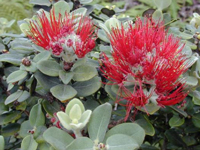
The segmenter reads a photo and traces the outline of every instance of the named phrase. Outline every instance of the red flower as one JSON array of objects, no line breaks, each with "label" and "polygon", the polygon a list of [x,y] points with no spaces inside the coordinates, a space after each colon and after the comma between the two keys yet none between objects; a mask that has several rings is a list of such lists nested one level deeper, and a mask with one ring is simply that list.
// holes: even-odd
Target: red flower
[{"label": "red flower", "polygon": [[[38,20],[34,21],[30,21],[30,30],[31,31],[27,32],[27,36],[37,45],[42,47],[47,50],[52,50],[53,55],[59,55],[63,52],[64,54],[75,53],[79,59],[83,57],[95,47],[95,41],[96,37],[95,33],[95,29],[91,21],[88,17],[85,17],[81,16],[81,18],[78,22],[74,15],[71,15],[67,13],[63,16],[60,13],[58,17],[56,17],[54,9],[53,8],[50,12],[50,17],[48,17],[48,16],[44,11],[37,15]],[[70,52],[73,51],[75,52]]]},{"label": "red flower", "polygon": [[185,86],[183,79],[180,79],[180,76],[188,69],[189,65],[186,63],[187,59],[182,52],[183,47],[184,46],[180,47],[180,41],[176,38],[171,35],[167,35],[167,31],[165,31],[164,26],[162,22],[157,23],[152,20],[146,19],[142,23],[142,20],[138,18],[136,21],[134,27],[131,23],[127,28],[122,27],[120,28],[113,28],[110,37],[111,44],[113,49],[112,54],[112,59],[110,59],[103,53],[103,64],[101,69],[105,77],[109,80],[116,84],[120,87],[120,92],[122,97],[126,99],[127,115],[133,106],[137,107],[143,107],[149,103],[153,103],[161,106],[172,105],[176,104],[180,102],[187,96],[187,92],[184,90]]}]

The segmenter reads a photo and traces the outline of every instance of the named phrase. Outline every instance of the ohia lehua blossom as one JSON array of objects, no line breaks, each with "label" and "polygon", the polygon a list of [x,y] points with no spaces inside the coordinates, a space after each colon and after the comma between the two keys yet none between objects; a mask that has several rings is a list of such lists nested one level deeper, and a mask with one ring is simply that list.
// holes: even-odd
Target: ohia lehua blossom
[{"label": "ohia lehua blossom", "polygon": [[188,60],[182,51],[184,46],[184,44],[181,45],[180,40],[172,35],[168,34],[165,30],[163,22],[156,22],[151,19],[145,18],[143,22],[140,18],[137,18],[135,24],[130,24],[126,29],[124,26],[113,28],[109,36],[112,48],[112,58],[109,58],[106,54],[102,54],[102,63],[101,70],[106,78],[111,82],[112,86],[118,86],[118,95],[122,97],[118,99],[118,103],[121,100],[125,101],[125,105],[127,108],[127,114],[125,119],[127,119],[130,111],[133,107],[138,109],[142,109],[149,113],[144,107],[152,103],[155,106],[162,107],[176,104],[182,101],[186,97],[188,93],[185,89],[185,83],[184,79],[179,77],[189,68]]},{"label": "ohia lehua blossom", "polygon": [[82,58],[95,47],[95,41],[96,37],[95,28],[93,24],[91,19],[85,16],[80,15],[79,17],[75,16],[72,12],[72,14],[66,12],[64,15],[58,14],[60,15],[56,15],[55,10],[56,9],[52,8],[49,15],[47,12],[46,12],[42,10],[36,15],[36,19],[33,19],[28,22],[29,26],[29,29],[30,30],[26,31],[26,35],[37,45],[44,48],[45,50],[49,50],[52,51],[52,54],[59,57],[62,57],[65,62],[70,63],[74,61],[74,60],[78,58]]}]

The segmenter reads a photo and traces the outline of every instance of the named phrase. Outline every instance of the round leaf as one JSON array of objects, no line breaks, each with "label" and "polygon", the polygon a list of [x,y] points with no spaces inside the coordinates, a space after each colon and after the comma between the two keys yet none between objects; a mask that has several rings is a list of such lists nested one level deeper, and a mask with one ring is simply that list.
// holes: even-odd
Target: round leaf
[{"label": "round leaf", "polygon": [[134,150],[138,148],[139,148],[139,146],[137,142],[131,137],[126,135],[120,134],[116,134],[112,136],[107,139],[106,144],[108,145],[106,145],[108,150]]},{"label": "round leaf", "polygon": [[135,121],[135,122],[141,126],[145,131],[146,134],[152,136],[155,134],[155,130],[148,118],[143,116],[144,117],[140,117],[142,118]]},{"label": "round leaf", "polygon": [[37,66],[40,71],[44,74],[50,76],[57,76],[59,75],[59,71],[62,69],[60,65],[56,62],[49,60],[45,60],[40,62],[39,62]]},{"label": "round leaf", "polygon": [[192,117],[192,121],[195,126],[199,128],[200,128],[200,113],[196,113],[198,114],[194,114]]},{"label": "round leaf", "polygon": [[65,148],[68,150],[93,150],[93,141],[90,139],[86,137],[81,137],[76,139],[75,139],[72,143]]},{"label": "round leaf", "polygon": [[38,143],[34,140],[32,135],[28,135],[30,136],[25,137],[22,142],[21,145],[21,150],[36,150],[38,145]]},{"label": "round leaf", "polygon": [[70,99],[74,97],[77,93],[77,91],[72,87],[68,85],[64,85],[60,84],[60,85],[55,86],[50,89],[51,92],[53,96],[60,100],[61,101],[65,101]]},{"label": "round leaf", "polygon": [[51,54],[49,51],[44,51],[40,53],[35,56],[33,60],[34,62],[39,63],[41,61],[48,60],[50,58]]},{"label": "round leaf", "polygon": [[63,1],[58,1],[60,2],[55,3],[53,7],[54,7],[56,16],[58,17],[60,13],[62,16],[65,16],[65,12],[69,13],[70,11],[70,6],[67,2]]},{"label": "round leaf", "polygon": [[97,71],[96,68],[93,67],[88,65],[82,65],[77,67],[73,70],[74,74],[73,79],[76,81],[85,81],[90,79],[97,75]]},{"label": "round leaf", "polygon": [[90,95],[96,92],[101,86],[101,79],[99,77],[95,77],[90,80],[81,82],[77,82],[74,84],[73,85],[73,86],[76,90],[78,94],[76,94],[80,97],[85,97]]},{"label": "round leaf", "polygon": [[73,140],[73,138],[66,132],[55,127],[50,127],[52,128],[47,129],[44,133],[43,135],[45,140],[50,144],[57,150],[66,150],[66,146],[68,146]]},{"label": "round leaf", "polygon": [[180,126],[185,122],[184,118],[180,118],[178,115],[174,115],[169,121],[169,125],[172,127],[176,127]]},{"label": "round leaf", "polygon": [[171,4],[172,0],[153,0],[154,4],[160,9],[162,10],[166,8]]},{"label": "round leaf", "polygon": [[68,84],[71,80],[72,79],[74,74],[72,73],[74,72],[71,72],[59,71],[59,76],[62,81],[64,84]]},{"label": "round leaf", "polygon": [[145,133],[144,129],[137,124],[135,123],[125,123],[118,125],[114,127],[110,130],[107,133],[105,139],[106,139],[113,135],[118,134],[122,134],[130,136],[140,145],[143,143],[145,135]]}]

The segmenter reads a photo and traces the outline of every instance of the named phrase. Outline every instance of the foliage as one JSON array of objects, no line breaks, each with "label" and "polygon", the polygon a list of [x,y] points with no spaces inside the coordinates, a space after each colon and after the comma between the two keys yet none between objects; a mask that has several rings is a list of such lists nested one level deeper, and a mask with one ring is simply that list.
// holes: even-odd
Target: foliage
[{"label": "foliage", "polygon": [[[67,149],[72,150],[84,149],[93,150],[119,150],[123,149],[128,150],[136,149],[147,150],[152,149],[179,150],[177,149],[198,150],[200,147],[200,140],[199,136],[200,126],[200,96],[199,81],[200,63],[199,59],[200,33],[199,16],[198,12],[193,15],[187,15],[183,16],[183,7],[188,6],[193,6],[192,0],[188,0],[184,1],[180,0],[149,0],[127,1],[73,0],[60,1],[42,0],[30,0],[31,5],[27,1],[21,0],[12,0],[6,1],[0,0],[0,5],[1,9],[0,16],[0,111],[0,150],[19,149],[25,150],[29,149],[34,150],[63,150]],[[135,22],[137,16],[142,16],[153,17],[154,20],[163,20],[166,29],[175,36],[181,39],[181,42],[185,44],[183,52],[187,57],[190,68],[182,76],[185,80],[186,89],[189,93],[182,103],[170,106],[162,107],[150,104],[143,109],[131,109],[128,119],[125,123],[124,119],[126,112],[125,107],[114,103],[120,99],[126,100],[120,92],[118,87],[110,82],[101,71],[103,63],[102,53],[106,54],[107,57],[112,58],[113,49],[111,45],[109,34],[116,28],[126,27]],[[73,57],[70,61],[62,56],[47,50],[47,48],[38,46],[34,40],[34,34],[28,34],[31,30],[31,26],[37,25],[35,29],[39,29],[35,38],[42,33],[42,28],[49,27],[37,23],[41,21],[37,14],[28,19],[32,13],[32,5],[45,9],[44,13],[48,19],[55,15],[48,12],[50,8],[54,7],[56,17],[60,13],[64,16],[65,12],[69,12],[69,18],[72,17],[72,24],[73,34],[75,38],[80,33],[79,29],[91,34],[84,43],[95,40],[95,48],[90,52],[85,52],[83,57],[79,57],[78,53],[73,53],[76,49],[72,49],[69,58]],[[89,16],[87,21],[92,20],[94,28],[91,29],[92,34],[87,30],[83,30],[85,26],[81,28],[77,27],[80,22],[84,22],[83,16]],[[43,10],[38,10],[37,13],[41,14]],[[16,23],[20,19],[19,28]],[[46,40],[49,38],[50,34],[46,36]],[[63,25],[63,20],[59,22]],[[149,114],[145,114],[148,110]],[[81,36],[85,37],[84,33]]]}]

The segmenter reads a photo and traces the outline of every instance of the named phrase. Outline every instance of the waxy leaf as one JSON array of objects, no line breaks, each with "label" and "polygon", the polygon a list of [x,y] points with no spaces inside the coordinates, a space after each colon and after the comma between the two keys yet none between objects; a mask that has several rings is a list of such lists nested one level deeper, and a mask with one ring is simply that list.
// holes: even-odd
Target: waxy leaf
[{"label": "waxy leaf", "polygon": [[5,113],[1,115],[0,116],[0,125],[3,125],[16,120],[20,118],[21,116],[21,112],[19,111],[10,111],[12,112]]},{"label": "waxy leaf", "polygon": [[62,16],[65,16],[66,11],[68,14],[70,11],[70,6],[67,2],[63,1],[58,1],[60,2],[55,3],[53,6],[55,10],[55,15],[58,16],[59,16],[60,13]]},{"label": "waxy leaf", "polygon": [[60,111],[60,105],[55,101],[54,100],[51,104],[48,100],[43,100],[42,104],[43,106],[43,107],[47,113],[53,117],[53,114],[59,111]]},{"label": "waxy leaf", "polygon": [[105,140],[109,138],[111,136],[117,134],[122,134],[130,136],[139,144],[137,145],[141,145],[143,143],[145,135],[145,133],[144,129],[137,124],[135,123],[125,123],[118,125],[114,127],[106,133],[106,135]]},{"label": "waxy leaf", "polygon": [[39,0],[30,0],[30,2],[31,4],[40,5],[50,6],[51,4],[50,0],[41,0],[43,1]]},{"label": "waxy leaf", "polygon": [[34,75],[38,82],[45,90],[49,91],[51,87],[52,88],[54,86],[59,84],[60,82],[58,78],[54,77],[47,76],[40,72],[41,71],[36,71],[36,73]]},{"label": "waxy leaf", "polygon": [[42,111],[41,104],[37,104],[33,106],[30,112],[29,120],[32,127],[35,127],[44,125],[45,121],[45,117]]},{"label": "waxy leaf", "polygon": [[4,150],[5,140],[4,142],[4,137],[0,135],[0,150]]},{"label": "waxy leaf", "polygon": [[166,8],[171,4],[172,0],[153,0],[154,4],[160,9],[162,10]]},{"label": "waxy leaf", "polygon": [[167,130],[165,133],[166,136],[170,143],[171,143],[177,146],[182,147],[186,147],[186,144],[185,143],[180,136],[174,129],[170,129],[171,130]]},{"label": "waxy leaf", "polygon": [[61,70],[63,71],[59,71],[59,76],[60,78],[64,84],[68,84],[71,80],[72,79],[74,74],[72,73],[74,72],[68,72]]},{"label": "waxy leaf", "polygon": [[5,105],[7,105],[13,102],[19,98],[23,93],[23,91],[19,90],[17,91],[14,93],[13,93],[7,97],[5,101]]},{"label": "waxy leaf", "polygon": [[93,141],[96,140],[99,142],[102,142],[105,136],[108,125],[109,124],[112,110],[112,108],[111,104],[107,103],[106,103],[102,105],[101,105],[94,110],[91,116],[90,120],[88,124],[88,130],[89,136]]},{"label": "waxy leaf", "polygon": [[7,77],[7,83],[13,83],[23,79],[27,76],[27,73],[28,75],[27,71],[22,70],[18,70],[13,72]]},{"label": "waxy leaf", "polygon": [[66,150],[66,148],[73,140],[73,138],[66,132],[55,127],[50,127],[52,128],[47,129],[44,133],[43,135],[45,140],[50,144],[57,150]]},{"label": "waxy leaf", "polygon": [[200,128],[200,113],[196,113],[198,114],[194,114],[192,117],[192,121],[195,126],[199,128]]},{"label": "waxy leaf", "polygon": [[1,134],[5,137],[11,136],[18,132],[20,128],[20,124],[16,123],[11,123],[13,124],[9,124],[6,126],[2,127],[1,132]]},{"label": "waxy leaf", "polygon": [[93,141],[90,139],[86,137],[80,137],[76,139],[66,147],[66,150],[93,150]]},{"label": "waxy leaf", "polygon": [[172,127],[177,127],[182,125],[183,123],[184,125],[185,119],[184,118],[180,118],[178,115],[174,115],[169,121],[169,125]]},{"label": "waxy leaf", "polygon": [[23,92],[19,98],[18,97],[18,102],[22,102],[29,98],[30,97],[30,93],[26,91],[23,91]]},{"label": "waxy leaf", "polygon": [[48,60],[50,58],[51,54],[49,51],[44,51],[36,55],[33,59],[33,60],[35,63],[39,63],[41,61]]},{"label": "waxy leaf", "polygon": [[112,136],[107,139],[106,144],[108,150],[134,150],[139,148],[139,146],[137,142],[131,137],[127,135],[120,134],[116,134]]},{"label": "waxy leaf", "polygon": [[49,60],[43,60],[45,61],[40,61],[37,65],[38,69],[44,74],[50,76],[58,76],[59,74],[59,72],[62,68],[61,67],[57,62]]},{"label": "waxy leaf", "polygon": [[0,61],[2,62],[6,62],[10,63],[14,65],[20,65],[21,63],[22,58],[23,60],[23,56],[22,55],[10,54],[1,54],[0,57]]},{"label": "waxy leaf", "polygon": [[77,82],[74,84],[73,85],[74,89],[77,91],[77,95],[80,97],[85,97],[90,95],[96,92],[101,86],[101,81],[100,77],[95,77],[91,79],[90,80],[81,82]]},{"label": "waxy leaf", "polygon": [[155,134],[155,130],[153,126],[147,117],[143,116],[141,118],[135,121],[135,122],[141,126],[145,131],[146,134],[152,136]]},{"label": "waxy leaf", "polygon": [[77,67],[73,70],[74,74],[73,79],[76,81],[85,81],[90,79],[97,75],[97,71],[96,68],[93,67],[88,65],[82,65]]},{"label": "waxy leaf", "polygon": [[60,100],[61,101],[65,101],[70,99],[74,97],[77,93],[77,92],[74,88],[69,85],[65,85],[61,84],[56,86],[55,86],[50,89],[51,92],[53,96]]},{"label": "waxy leaf", "polygon": [[29,135],[23,139],[21,145],[21,150],[36,150],[38,145],[38,144],[34,139],[32,135]]}]

